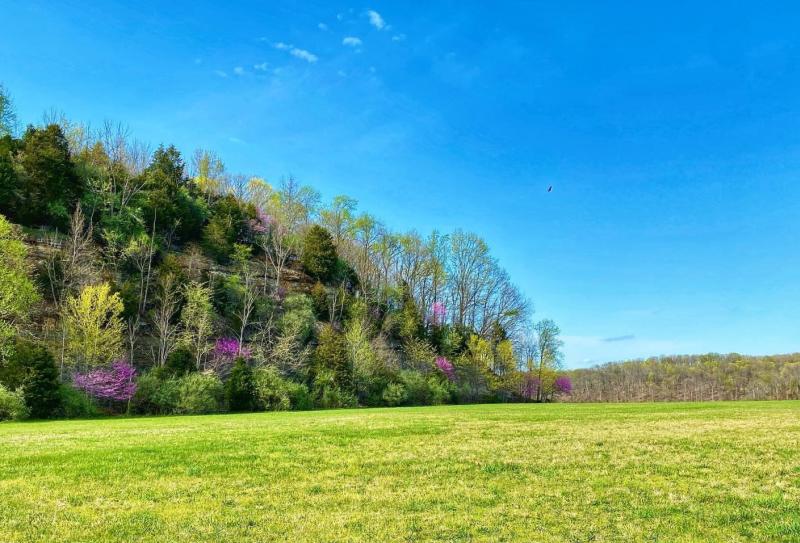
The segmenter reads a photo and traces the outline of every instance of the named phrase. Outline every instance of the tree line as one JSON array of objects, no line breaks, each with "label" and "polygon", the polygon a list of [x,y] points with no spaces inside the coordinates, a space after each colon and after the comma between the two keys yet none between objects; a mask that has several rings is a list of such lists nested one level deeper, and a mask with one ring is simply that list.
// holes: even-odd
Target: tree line
[{"label": "tree line", "polygon": [[81,416],[98,412],[183,413],[324,407],[413,405],[481,401],[550,401],[570,393],[571,383],[561,370],[561,344],[557,325],[547,318],[533,323],[531,305],[477,234],[460,230],[450,233],[394,232],[370,213],[358,212],[357,201],[341,194],[325,204],[316,190],[289,177],[273,184],[260,177],[229,173],[220,157],[210,150],[196,150],[187,161],[176,147],[162,144],[154,150],[134,138],[123,125],[108,122],[95,129],[51,113],[40,123],[19,131],[9,94],[0,87],[0,258],[6,265],[0,268],[0,417]]},{"label": "tree line", "polygon": [[736,354],[706,354],[704,355],[667,356],[603,364],[594,368],[572,370],[568,373],[572,383],[571,401],[592,402],[694,401],[739,400],[777,400],[800,399],[800,354],[768,356],[748,356]]}]

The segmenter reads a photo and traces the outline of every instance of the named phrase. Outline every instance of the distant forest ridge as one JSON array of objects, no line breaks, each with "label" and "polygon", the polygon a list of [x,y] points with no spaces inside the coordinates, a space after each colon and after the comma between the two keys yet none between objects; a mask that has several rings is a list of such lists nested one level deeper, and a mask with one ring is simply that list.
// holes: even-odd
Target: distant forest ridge
[{"label": "distant forest ridge", "polygon": [[570,401],[587,402],[685,401],[744,400],[777,400],[800,399],[800,353],[765,356],[750,356],[733,353],[729,354],[710,353],[701,355],[676,355],[607,363],[590,368],[569,371],[573,386]]}]

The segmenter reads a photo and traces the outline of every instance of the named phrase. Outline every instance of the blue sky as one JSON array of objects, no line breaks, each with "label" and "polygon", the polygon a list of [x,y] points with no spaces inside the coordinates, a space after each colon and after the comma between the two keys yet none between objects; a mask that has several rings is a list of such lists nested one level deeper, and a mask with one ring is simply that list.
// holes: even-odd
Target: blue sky
[{"label": "blue sky", "polygon": [[227,2],[223,8],[207,2],[3,2],[0,38],[0,80],[12,91],[21,121],[37,121],[53,106],[74,119],[98,123],[105,119],[124,120],[141,140],[174,143],[187,154],[197,147],[216,149],[230,170],[277,179],[290,173],[328,197],[345,192],[395,229],[448,230],[460,227],[480,233],[534,304],[537,317],[553,317],[563,330],[567,364],[573,368],[607,360],[671,353],[708,352],[774,353],[800,351],[800,225],[800,52],[797,35],[800,4],[788,2],[489,2]]}]

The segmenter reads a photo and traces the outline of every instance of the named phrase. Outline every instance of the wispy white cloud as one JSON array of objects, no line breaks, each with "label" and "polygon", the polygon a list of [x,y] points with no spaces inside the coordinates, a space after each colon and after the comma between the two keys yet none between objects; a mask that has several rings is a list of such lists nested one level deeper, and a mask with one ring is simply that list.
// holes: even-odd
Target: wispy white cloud
[{"label": "wispy white cloud", "polygon": [[382,30],[386,27],[386,23],[382,16],[376,11],[372,10],[368,10],[367,13],[371,25],[380,30]]},{"label": "wispy white cloud", "polygon": [[239,138],[232,136],[227,138],[229,142],[237,144],[242,144],[245,142]]},{"label": "wispy white cloud", "polygon": [[318,57],[312,53],[306,50],[296,48],[292,48],[290,53],[297,58],[303,59],[310,63],[317,63]]},{"label": "wispy white cloud", "polygon": [[314,54],[306,50],[298,48],[293,45],[282,42],[277,42],[273,44],[274,48],[279,50],[288,51],[291,55],[295,57],[306,61],[310,63],[315,63],[318,61],[318,57]]},{"label": "wispy white cloud", "polygon": [[321,30],[323,31],[327,31],[329,28],[327,24],[323,23],[318,23],[317,27]]},{"label": "wispy white cloud", "polygon": [[339,75],[341,77],[346,77],[346,75],[347,75],[345,71],[340,69],[340,70],[337,71],[337,75]]},{"label": "wispy white cloud", "polygon": [[214,73],[216,75],[219,77],[223,78],[227,78],[228,76],[226,72],[221,70],[215,70]]},{"label": "wispy white cloud", "polygon": [[337,20],[342,21],[344,18],[344,14],[342,13],[338,13],[336,16]]},{"label": "wispy white cloud", "polygon": [[236,66],[233,70],[233,73],[236,75],[240,76],[245,74],[246,72],[244,68],[240,66]]},{"label": "wispy white cloud", "polygon": [[253,68],[258,71],[266,71],[269,65],[267,62],[263,62],[258,64],[253,65]]},{"label": "wispy white cloud", "polygon": [[397,42],[403,41],[406,39],[406,35],[402,33],[392,36],[392,41]]},{"label": "wispy white cloud", "polygon": [[343,38],[342,44],[346,46],[354,47],[358,47],[362,45],[362,40],[357,37],[350,36]]}]

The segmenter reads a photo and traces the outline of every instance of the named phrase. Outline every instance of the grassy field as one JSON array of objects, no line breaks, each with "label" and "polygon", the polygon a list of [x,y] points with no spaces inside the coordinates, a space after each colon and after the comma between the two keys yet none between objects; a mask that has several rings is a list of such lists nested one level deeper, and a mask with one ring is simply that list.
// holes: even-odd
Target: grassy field
[{"label": "grassy field", "polygon": [[622,541],[800,541],[800,403],[781,402],[737,403],[606,405],[501,405],[362,410],[0,424],[0,538],[1,542],[32,541],[128,542],[133,541]]}]

